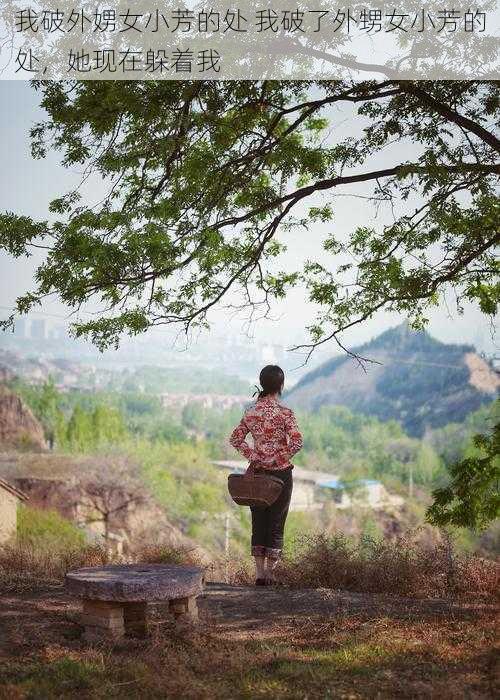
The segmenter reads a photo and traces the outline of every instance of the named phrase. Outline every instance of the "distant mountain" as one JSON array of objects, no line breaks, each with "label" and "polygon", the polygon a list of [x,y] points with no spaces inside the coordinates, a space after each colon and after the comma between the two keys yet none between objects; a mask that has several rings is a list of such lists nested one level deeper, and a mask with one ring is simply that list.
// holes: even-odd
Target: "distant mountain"
[{"label": "distant mountain", "polygon": [[500,387],[500,377],[488,363],[477,354],[473,346],[446,344],[438,341],[425,332],[412,331],[406,323],[384,333],[353,351],[380,364],[367,363],[365,372],[356,361],[346,355],[333,358],[304,376],[283,398],[290,407],[314,412],[323,406],[342,405],[354,411],[375,416],[382,420],[396,419],[401,422],[407,433],[414,436],[421,436],[427,428],[436,428],[451,422],[460,422],[470,413],[494,399]]}]

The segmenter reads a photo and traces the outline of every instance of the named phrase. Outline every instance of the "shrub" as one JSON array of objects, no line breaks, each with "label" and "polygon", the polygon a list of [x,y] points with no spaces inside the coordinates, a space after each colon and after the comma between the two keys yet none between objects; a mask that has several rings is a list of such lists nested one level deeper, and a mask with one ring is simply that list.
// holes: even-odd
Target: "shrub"
[{"label": "shrub", "polygon": [[338,588],[355,592],[393,594],[413,597],[490,598],[498,595],[499,563],[473,556],[456,554],[448,538],[427,546],[408,536],[395,540],[376,540],[363,537],[359,543],[353,543],[340,533],[332,537],[317,535],[303,538],[292,557],[283,561],[280,567],[284,582],[294,587],[327,588]]},{"label": "shrub", "polygon": [[189,548],[175,547],[167,545],[158,545],[148,544],[142,546],[133,552],[132,559],[137,562],[148,563],[184,565],[199,565],[200,561],[198,556],[196,547]]},{"label": "shrub", "polygon": [[44,510],[25,506],[21,506],[18,510],[17,523],[17,534],[18,542],[22,545],[31,545],[42,550],[75,550],[82,549],[85,545],[85,535],[79,528],[70,521],[62,517],[58,512],[51,510]]},{"label": "shrub", "polygon": [[97,566],[109,563],[109,558],[105,550],[97,545],[85,546],[74,549],[40,548],[32,543],[18,544],[14,545],[5,545],[0,548],[0,593],[13,592],[19,593],[34,590],[61,583],[67,571],[86,566]]}]

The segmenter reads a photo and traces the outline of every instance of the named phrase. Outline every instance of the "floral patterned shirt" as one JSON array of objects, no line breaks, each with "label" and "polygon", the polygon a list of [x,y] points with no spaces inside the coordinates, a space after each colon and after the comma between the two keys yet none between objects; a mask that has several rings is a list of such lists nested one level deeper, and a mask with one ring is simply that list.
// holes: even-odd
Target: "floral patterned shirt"
[{"label": "floral patterned shirt", "polygon": [[[284,469],[290,467],[290,458],[301,449],[303,442],[293,411],[279,403],[274,396],[266,396],[259,399],[246,410],[241,421],[233,431],[229,440],[230,444],[251,462],[256,462],[261,467],[271,469]],[[249,432],[254,440],[252,448],[245,439]]]}]

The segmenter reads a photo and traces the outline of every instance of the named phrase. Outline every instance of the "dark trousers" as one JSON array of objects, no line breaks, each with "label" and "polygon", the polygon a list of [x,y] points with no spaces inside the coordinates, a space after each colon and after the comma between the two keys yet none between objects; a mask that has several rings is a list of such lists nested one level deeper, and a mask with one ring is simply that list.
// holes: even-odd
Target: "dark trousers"
[{"label": "dark trousers", "polygon": [[271,506],[262,508],[251,507],[252,525],[251,551],[253,556],[263,556],[276,559],[280,557],[283,546],[283,536],[285,523],[289,508],[293,486],[292,467],[282,470],[257,469],[255,473],[261,473],[279,478],[283,483],[283,488],[278,498]]}]

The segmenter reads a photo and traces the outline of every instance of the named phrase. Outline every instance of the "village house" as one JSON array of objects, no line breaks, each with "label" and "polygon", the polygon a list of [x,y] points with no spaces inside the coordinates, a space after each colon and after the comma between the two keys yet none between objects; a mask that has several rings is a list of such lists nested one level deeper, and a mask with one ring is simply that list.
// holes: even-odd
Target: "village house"
[{"label": "village house", "polygon": [[195,403],[200,405],[204,408],[225,410],[237,406],[244,406],[249,403],[249,397],[240,395],[211,394],[167,393],[162,393],[159,398],[163,407],[166,408],[174,407],[181,408],[188,404]]},{"label": "village house", "polygon": [[[333,502],[337,508],[344,509],[354,506],[364,506],[375,510],[401,506],[404,501],[400,496],[388,493],[383,484],[375,480],[361,480],[352,484],[346,484],[336,475],[323,472],[308,470],[295,466],[293,471],[294,487],[290,507],[290,511],[307,511],[321,509],[325,502]],[[217,467],[230,473],[244,473],[248,466],[246,462],[234,460],[213,461]]]},{"label": "village house", "polygon": [[0,478],[0,544],[3,544],[15,537],[17,526],[17,511],[19,503],[26,501],[28,498],[23,492],[8,482]]}]

